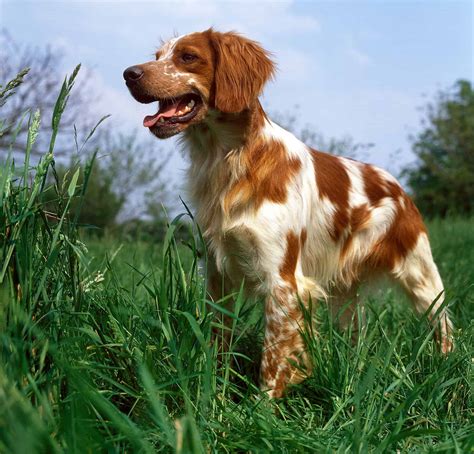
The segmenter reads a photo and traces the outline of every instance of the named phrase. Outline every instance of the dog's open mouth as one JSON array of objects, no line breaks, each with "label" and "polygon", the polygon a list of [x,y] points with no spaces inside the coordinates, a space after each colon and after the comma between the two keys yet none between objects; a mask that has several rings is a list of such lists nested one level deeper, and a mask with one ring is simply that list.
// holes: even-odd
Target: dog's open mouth
[{"label": "dog's open mouth", "polygon": [[155,126],[164,126],[173,125],[177,123],[186,123],[195,117],[202,104],[202,101],[199,95],[192,93],[190,93],[174,98],[159,99],[159,109],[157,113],[153,115],[149,115],[144,118],[143,125],[146,127],[151,128]]}]

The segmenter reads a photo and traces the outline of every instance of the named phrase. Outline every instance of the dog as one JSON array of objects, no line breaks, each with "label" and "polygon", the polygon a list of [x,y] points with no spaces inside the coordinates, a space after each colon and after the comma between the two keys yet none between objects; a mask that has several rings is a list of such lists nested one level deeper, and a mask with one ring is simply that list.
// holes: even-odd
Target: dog
[{"label": "dog", "polygon": [[441,350],[445,354],[452,349],[452,324],[443,305],[443,284],[432,256],[426,228],[416,207],[393,176],[375,166],[313,150],[269,119],[258,100],[264,86],[275,75],[275,65],[269,53],[258,43],[233,32],[222,33],[211,29],[170,39],[156,53],[156,60],[129,67],[123,72],[127,87],[138,102],[160,104],[157,113],[144,117],[143,124],[160,140],[180,133],[191,162],[188,178],[190,193],[209,252],[208,289],[212,298],[219,300],[223,294],[239,287],[243,280],[248,294],[265,298],[265,331],[260,373],[261,388],[272,398],[281,397],[289,384],[299,383],[312,371],[302,338],[303,304],[323,298],[345,328],[357,322],[357,293],[360,285],[384,275],[399,283],[409,295],[418,314],[427,312]]}]

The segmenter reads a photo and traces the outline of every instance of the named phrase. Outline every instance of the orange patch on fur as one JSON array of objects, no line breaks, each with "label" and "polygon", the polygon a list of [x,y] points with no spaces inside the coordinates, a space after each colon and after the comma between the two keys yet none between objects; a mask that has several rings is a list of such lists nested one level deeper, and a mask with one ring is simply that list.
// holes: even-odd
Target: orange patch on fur
[{"label": "orange patch on fur", "polygon": [[330,234],[334,241],[338,241],[349,224],[349,195],[350,181],[348,173],[339,158],[331,155],[314,150],[312,150],[313,162],[315,170],[317,187],[319,191],[320,197],[327,197],[336,208],[333,220],[333,228]]},{"label": "orange patch on fur", "polygon": [[[176,45],[173,51],[172,59],[175,66],[179,71],[186,72],[192,72],[194,76],[204,85],[210,88],[214,75],[214,66],[207,63],[214,60],[214,51],[212,43],[213,35],[212,30],[207,30],[203,32],[195,32],[183,37],[177,41]],[[200,57],[190,64],[187,64],[182,61],[182,55],[186,53],[196,54]]]},{"label": "orange patch on fur", "polygon": [[400,185],[394,181],[385,179],[377,169],[370,165],[365,164],[362,170],[365,192],[372,205],[377,205],[381,199],[388,197],[392,199],[396,206],[397,211],[394,219],[389,229],[375,245],[367,261],[368,266],[376,268],[381,267],[389,270],[394,268],[398,262],[404,258],[415,247],[420,232],[426,232],[426,228],[422,220],[420,213],[412,201],[404,192]]},{"label": "orange patch on fur", "polygon": [[362,229],[370,219],[370,212],[369,208],[367,204],[363,204],[356,207],[351,210],[350,224],[351,228],[351,232],[354,233]]},{"label": "orange patch on fur", "polygon": [[211,29],[206,32],[210,38],[211,44],[214,50],[215,58],[214,97],[213,103],[215,108],[223,112],[231,113],[240,112],[251,107],[260,94],[266,81],[272,77],[276,67],[270,58],[270,54],[257,43],[241,36],[234,32],[221,33]]},{"label": "orange patch on fur", "polygon": [[306,243],[307,239],[307,231],[304,227],[301,231],[300,236],[300,241],[301,249],[303,249]]},{"label": "orange patch on fur", "polygon": [[350,224],[350,230],[349,234],[345,240],[342,247],[341,252],[341,260],[345,257],[349,250],[352,244],[354,236],[356,233],[363,229],[370,219],[371,213],[369,208],[367,204],[363,204],[355,207],[351,210],[350,219],[349,226]]},{"label": "orange patch on fur", "polygon": [[[271,394],[274,398],[283,396],[288,384],[301,382],[310,370],[311,366],[304,352],[304,343],[298,328],[302,326],[302,313],[296,301],[294,292],[286,288],[275,289],[272,296],[267,301],[265,308],[266,325],[264,347],[262,357],[261,379],[264,384],[271,384]],[[303,373],[295,368],[289,361],[299,363],[307,372]],[[291,241],[296,243],[296,235],[292,234],[294,237]]]},{"label": "orange patch on fur", "polygon": [[367,196],[371,204],[374,205],[389,194],[386,192],[384,185],[384,181],[380,173],[371,165],[363,164],[362,172],[362,176],[364,184],[364,188]]},{"label": "orange patch on fur", "polygon": [[395,181],[385,180],[380,172],[372,166],[367,164],[363,164],[362,172],[362,176],[364,183],[364,188],[371,205],[376,205],[382,198],[389,197],[397,198],[403,194],[403,190]]},{"label": "orange patch on fur", "polygon": [[397,210],[396,215],[389,229],[375,245],[366,263],[371,267],[381,267],[387,269],[391,269],[413,249],[420,233],[426,230],[418,210],[412,201],[403,191],[400,185],[394,181],[385,179],[377,169],[370,165],[364,164],[362,171],[365,192],[372,205],[377,205],[381,199],[388,197],[392,199],[396,206]]},{"label": "orange patch on fur", "polygon": [[405,208],[397,201],[397,214],[386,234],[377,242],[369,256],[367,263],[372,267],[389,269],[393,269],[397,263],[405,257],[415,246],[420,233],[426,232],[426,228],[422,220],[420,213],[412,201],[407,195],[403,195]]},{"label": "orange patch on fur", "polygon": [[224,200],[224,209],[227,213],[233,208],[244,205],[252,204],[256,210],[267,200],[277,203],[285,203],[287,199],[287,186],[296,173],[301,169],[301,161],[296,158],[289,157],[283,143],[275,140],[260,140],[254,146],[245,148],[241,152],[241,159],[244,169],[242,177],[232,186]]},{"label": "orange patch on fur", "polygon": [[284,281],[285,281],[295,290],[297,289],[297,285],[295,275],[296,267],[299,255],[300,241],[299,237],[293,232],[291,231],[287,233],[286,238],[287,242],[285,254],[283,262],[279,269],[280,275]]}]

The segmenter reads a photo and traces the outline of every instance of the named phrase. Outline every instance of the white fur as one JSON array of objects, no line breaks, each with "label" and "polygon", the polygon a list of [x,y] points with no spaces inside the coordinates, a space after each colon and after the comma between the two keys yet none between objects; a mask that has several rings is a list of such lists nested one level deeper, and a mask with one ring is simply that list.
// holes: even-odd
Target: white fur
[{"label": "white fur", "polygon": [[[260,139],[283,144],[288,158],[301,162],[300,169],[286,185],[287,197],[285,204],[266,200],[256,210],[254,206],[245,206],[244,194],[233,194],[233,200],[240,208],[229,212],[226,208],[226,198],[246,171],[241,151],[247,144],[243,143],[242,131],[230,122],[217,121],[221,113],[210,108],[203,125],[193,126],[184,131],[183,142],[190,154],[191,162],[188,178],[191,194],[196,210],[196,218],[209,245],[209,250],[217,269],[237,289],[244,278],[251,293],[259,295],[275,295],[279,290],[290,288],[281,272],[287,250],[287,238],[290,231],[299,238],[304,230],[307,235],[305,246],[300,249],[295,272],[297,291],[300,295],[309,295],[313,298],[327,298],[333,293],[332,302],[336,309],[344,299],[356,297],[358,283],[365,278],[363,267],[374,248],[385,236],[401,210],[406,209],[405,196],[393,199],[393,185],[399,185],[387,171],[372,167],[387,196],[372,204],[364,189],[363,164],[344,158],[339,158],[349,177],[348,217],[355,208],[368,214],[356,232],[351,232],[350,224],[336,242],[332,236],[334,229],[334,216],[341,209],[319,190],[315,173],[322,171],[309,148],[289,132],[266,118],[259,132]],[[385,270],[406,288],[419,312],[423,312],[444,288],[433,260],[426,235],[421,233],[415,248],[392,270]],[[196,88],[207,97],[209,88],[197,86],[193,75],[177,71],[172,62],[173,53],[179,38],[175,38],[165,45],[159,60],[165,64],[165,73],[174,79],[186,78],[188,86]],[[442,335],[448,337],[451,327],[446,314]],[[281,318],[279,313],[270,311],[268,321]],[[276,334],[266,333],[266,344]],[[439,308],[441,298],[434,309]]]}]

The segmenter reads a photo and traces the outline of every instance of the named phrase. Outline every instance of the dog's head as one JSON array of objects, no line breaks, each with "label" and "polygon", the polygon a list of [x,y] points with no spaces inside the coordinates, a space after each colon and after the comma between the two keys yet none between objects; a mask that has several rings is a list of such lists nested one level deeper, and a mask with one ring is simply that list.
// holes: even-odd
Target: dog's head
[{"label": "dog's head", "polygon": [[221,33],[210,29],[206,31],[195,33],[172,39],[164,44],[156,53],[156,60],[129,67],[124,72],[125,82],[134,98],[141,103],[150,103],[158,101],[158,113],[144,117],[143,125],[159,138],[167,138],[183,131],[190,126],[204,121],[210,109],[226,113],[237,113],[252,108],[261,92],[266,81],[273,76],[275,67],[268,54],[260,45],[233,32]]}]

